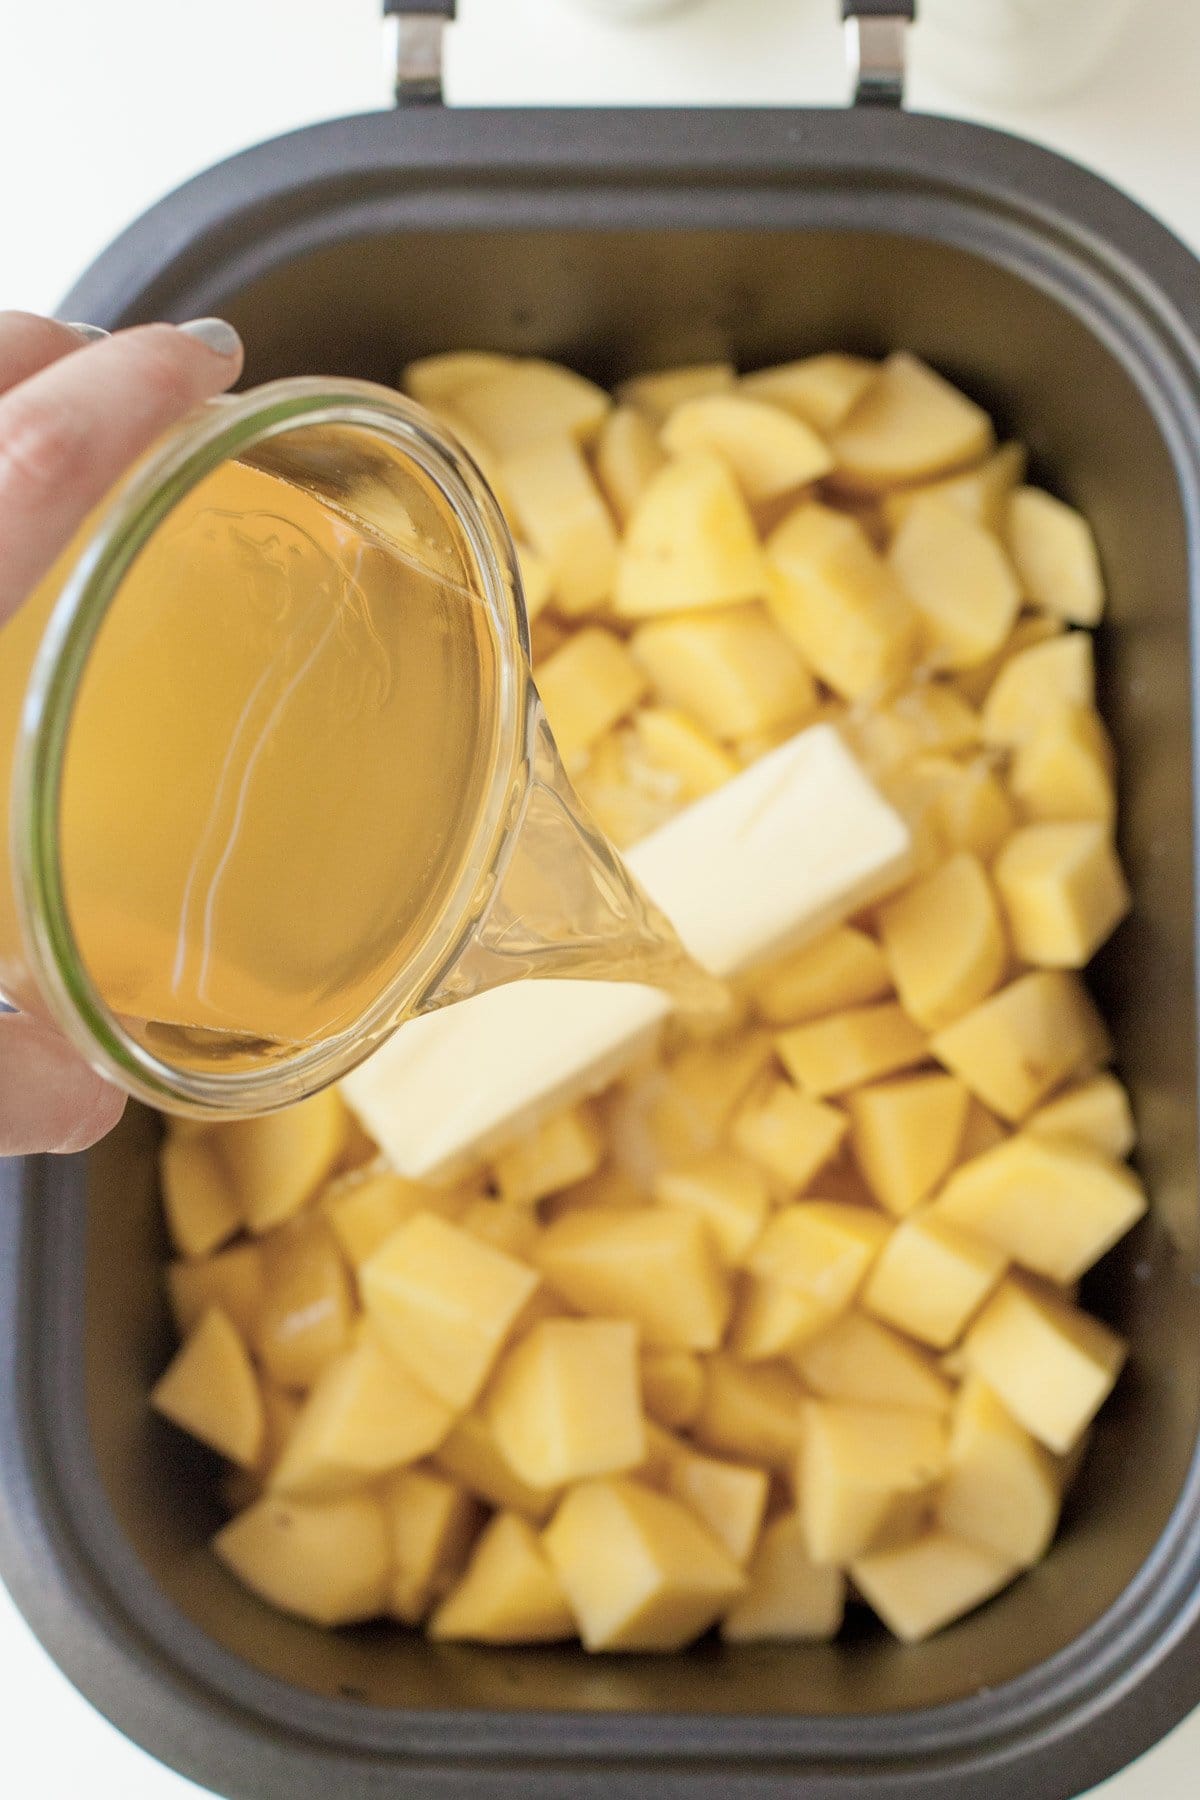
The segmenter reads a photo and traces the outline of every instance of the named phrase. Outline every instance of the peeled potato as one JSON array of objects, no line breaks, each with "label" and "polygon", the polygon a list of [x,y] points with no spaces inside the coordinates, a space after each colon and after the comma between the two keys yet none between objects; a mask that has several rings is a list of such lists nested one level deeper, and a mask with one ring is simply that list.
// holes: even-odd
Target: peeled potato
[{"label": "peeled potato", "polygon": [[678,456],[694,450],[710,450],[729,465],[748,503],[756,506],[774,500],[823,476],[833,465],[828,449],[812,428],[774,405],[734,394],[721,394],[687,401],[669,416],[660,434],[664,448]]},{"label": "peeled potato", "polygon": [[891,486],[927,480],[985,455],[992,448],[993,432],[989,415],[918,359],[904,352],[890,355],[831,438],[838,480],[850,488],[872,492]]}]

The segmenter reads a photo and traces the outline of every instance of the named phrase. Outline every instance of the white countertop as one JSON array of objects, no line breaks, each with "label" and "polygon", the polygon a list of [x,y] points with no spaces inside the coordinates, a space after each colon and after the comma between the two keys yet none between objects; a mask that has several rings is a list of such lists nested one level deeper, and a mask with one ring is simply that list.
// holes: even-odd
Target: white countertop
[{"label": "white countertop", "polygon": [[[386,101],[377,0],[207,0],[188,8],[148,0],[0,0],[0,183],[4,195],[0,264],[0,305],[51,310],[78,271],[135,213],[194,172],[247,144],[323,117],[376,108]],[[712,0],[668,20],[636,27],[603,26],[576,14],[566,0],[462,0],[448,59],[450,98],[457,103],[636,102],[831,103],[846,91],[834,0]],[[1073,97],[1028,112],[973,109],[922,74],[918,35],[909,100],[917,107],[984,117],[1074,155],[1130,190],[1200,249],[1200,125],[1194,83],[1200,64],[1200,8],[1191,0],[1144,0],[1133,24],[1092,83]],[[200,1792],[132,1747],[81,1701],[29,1634],[0,1587],[0,1786],[17,1800],[168,1800]],[[1094,1800],[1185,1800],[1197,1791],[1200,1713],[1126,1773],[1097,1791]]]}]

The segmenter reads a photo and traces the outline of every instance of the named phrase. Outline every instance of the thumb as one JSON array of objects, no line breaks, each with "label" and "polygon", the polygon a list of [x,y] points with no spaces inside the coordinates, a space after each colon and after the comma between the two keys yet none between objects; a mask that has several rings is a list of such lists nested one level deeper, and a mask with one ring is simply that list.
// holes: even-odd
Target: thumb
[{"label": "thumb", "polygon": [[89,1068],[65,1040],[47,1024],[29,1015],[4,1013],[0,1015],[0,1156],[17,1156],[45,1152],[72,1152],[84,1150],[106,1134],[121,1119],[125,1096]]}]

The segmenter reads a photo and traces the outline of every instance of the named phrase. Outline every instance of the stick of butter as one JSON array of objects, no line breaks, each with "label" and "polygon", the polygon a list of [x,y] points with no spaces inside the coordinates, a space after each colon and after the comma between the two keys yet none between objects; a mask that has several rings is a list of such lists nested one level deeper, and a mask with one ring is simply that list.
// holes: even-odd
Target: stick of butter
[{"label": "stick of butter", "polygon": [[[899,885],[908,871],[912,845],[907,825],[872,785],[834,727],[822,724],[800,733],[629,850],[625,860],[646,891],[671,921],[689,952],[718,977],[729,978],[791,950]],[[522,980],[409,1022],[341,1085],[348,1103],[395,1169],[411,1179],[441,1179],[528,1129],[546,1114],[601,1089],[651,1045],[671,1005],[662,993],[639,984],[560,980]]]}]

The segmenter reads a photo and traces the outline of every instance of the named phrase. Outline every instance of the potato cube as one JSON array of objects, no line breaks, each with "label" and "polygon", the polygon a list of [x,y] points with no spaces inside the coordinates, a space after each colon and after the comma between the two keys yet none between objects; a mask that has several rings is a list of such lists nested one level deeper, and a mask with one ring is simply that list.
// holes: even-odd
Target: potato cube
[{"label": "potato cube", "polygon": [[553,1116],[493,1159],[493,1174],[502,1199],[511,1204],[531,1204],[596,1172],[604,1154],[604,1137],[594,1110],[583,1104]]},{"label": "potato cube", "polygon": [[674,708],[643,707],[635,714],[633,722],[641,748],[646,757],[677,778],[681,798],[694,801],[713,791],[738,772],[738,764],[728,751],[684,713]]},{"label": "potato cube", "polygon": [[888,1238],[888,1221],[872,1209],[832,1202],[810,1201],[783,1206],[774,1213],[746,1260],[751,1273],[801,1296],[823,1312],[827,1322],[851,1303]]},{"label": "potato cube", "polygon": [[601,426],[595,449],[595,466],[598,481],[621,527],[626,525],[645,489],[667,459],[653,425],[645,413],[632,406],[622,405],[610,412]]},{"label": "potato cube", "polygon": [[927,1029],[935,1031],[982,1001],[1000,981],[1007,961],[1007,946],[1001,911],[986,872],[978,859],[961,851],[885,905],[879,913],[883,944],[902,1003],[911,1017]]},{"label": "potato cube", "polygon": [[824,353],[752,372],[742,378],[739,389],[747,395],[793,413],[823,434],[835,431],[876,376],[877,365],[865,359],[841,353]]},{"label": "potato cube", "polygon": [[516,1319],[538,1285],[537,1273],[521,1262],[434,1214],[420,1213],[402,1225],[362,1267],[360,1281],[364,1307],[392,1351],[424,1387],[456,1409],[469,1407],[479,1394]]},{"label": "potato cube", "polygon": [[810,671],[788,639],[760,605],[744,605],[656,621],[639,628],[630,644],[634,655],[650,675],[657,697],[691,715],[718,738],[729,740],[782,727],[798,729],[816,708],[816,690]]},{"label": "potato cube", "polygon": [[585,1482],[570,1490],[544,1534],[543,1543],[566,1591],[585,1647],[590,1650],[677,1650],[704,1633],[745,1589],[745,1575],[721,1544],[681,1503],[629,1478]]},{"label": "potato cube", "polygon": [[467,1567],[428,1622],[428,1635],[436,1641],[471,1641],[495,1645],[557,1642],[576,1635],[573,1616],[561,1583],[531,1525],[516,1513],[499,1513],[489,1523],[473,1548]]},{"label": "potato cube", "polygon": [[791,1469],[802,1432],[803,1389],[793,1373],[781,1365],[749,1366],[722,1352],[707,1359],[704,1402],[691,1430],[694,1439],[711,1451],[763,1465],[781,1472]]},{"label": "potato cube", "polygon": [[[649,1203],[649,1197],[643,1185],[626,1170],[610,1163],[588,1177],[551,1198],[540,1216],[552,1220],[571,1211],[611,1208],[617,1210],[643,1207]],[[511,1209],[529,1215],[524,1208]]]},{"label": "potato cube", "polygon": [[339,1626],[370,1619],[386,1610],[391,1567],[390,1535],[384,1503],[374,1492],[365,1492],[332,1500],[304,1501],[269,1496],[257,1502],[218,1533],[212,1544],[217,1556],[254,1594],[281,1610],[325,1626]]},{"label": "potato cube", "polygon": [[1031,820],[1092,820],[1111,828],[1116,814],[1113,748],[1096,709],[1085,705],[1067,705],[1052,709],[1015,749],[1009,773],[1009,788],[1024,817]]},{"label": "potato cube", "polygon": [[1009,638],[997,653],[970,669],[957,671],[954,682],[970,704],[980,708],[1003,668],[1026,650],[1064,635],[1065,629],[1062,621],[1041,613],[1023,613],[1018,619]]},{"label": "potato cube", "polygon": [[170,1263],[166,1272],[168,1297],[176,1329],[181,1337],[187,1336],[210,1307],[219,1307],[246,1341],[254,1341],[266,1296],[262,1246],[256,1242],[239,1243],[211,1256],[195,1261]]},{"label": "potato cube", "polygon": [[1059,1470],[1049,1453],[1008,1413],[984,1382],[969,1376],[956,1400],[951,1431],[948,1468],[937,1497],[937,1523],[953,1535],[985,1547],[1015,1566],[1032,1567],[1047,1551],[1057,1526],[1061,1498]]},{"label": "potato cube", "polygon": [[907,1643],[918,1643],[985,1602],[1007,1585],[1017,1571],[1012,1563],[987,1548],[967,1542],[940,1529],[932,1529],[913,1542],[861,1556],[851,1564],[850,1575],[867,1602],[896,1637]]},{"label": "potato cube", "polygon": [[729,1152],[714,1150],[662,1170],[653,1185],[654,1199],[665,1206],[678,1206],[693,1211],[708,1224],[722,1260],[733,1267],[742,1262],[761,1231],[769,1206],[768,1182],[761,1168],[754,1162]]},{"label": "potato cube", "polygon": [[1075,1281],[1143,1217],[1148,1205],[1140,1181],[1126,1166],[1079,1142],[1023,1131],[954,1172],[934,1206],[938,1217],[983,1236],[1023,1266],[1065,1287]]},{"label": "potato cube", "polygon": [[605,732],[632,710],[647,689],[648,678],[617,636],[599,627],[589,627],[574,634],[538,671],[537,684],[557,746],[569,771],[582,766],[587,752]]},{"label": "potato cube", "polygon": [[851,1120],[851,1150],[877,1202],[899,1217],[909,1212],[932,1192],[956,1160],[970,1097],[965,1086],[953,1076],[931,1074],[897,1079],[858,1089],[846,1098]]},{"label": "potato cube", "polygon": [[672,1161],[717,1147],[738,1106],[773,1059],[773,1047],[768,1033],[752,1030],[726,1038],[688,1045],[668,1062],[665,1079],[655,1083],[649,1102],[648,1119],[658,1151]]},{"label": "potato cube", "polygon": [[733,1317],[727,1339],[728,1348],[743,1362],[758,1363],[784,1356],[825,1329],[834,1315],[824,1301],[770,1277],[749,1275],[740,1283]]},{"label": "potato cube", "polygon": [[1033,1134],[1076,1141],[1121,1162],[1132,1153],[1136,1142],[1136,1131],[1127,1092],[1114,1075],[1101,1073],[1071,1087],[1030,1115],[1025,1124],[1026,1131]]},{"label": "potato cube", "polygon": [[502,478],[518,530],[545,559],[560,610],[573,617],[598,607],[610,597],[615,576],[617,540],[615,526],[585,459],[575,443],[566,438],[550,438],[507,455],[501,463]]},{"label": "potato cube", "polygon": [[930,790],[926,819],[945,853],[967,852],[988,863],[1017,824],[1017,815],[1000,779],[984,761],[963,766],[940,759],[935,769],[929,762],[917,770],[937,777]]},{"label": "potato cube", "polygon": [[1018,978],[938,1033],[930,1042],[930,1051],[1002,1119],[1017,1123],[1058,1085],[1087,1064],[1108,1059],[1108,1041],[1104,1025],[1077,976],[1056,970],[1033,972]]},{"label": "potato cube", "polygon": [[433,354],[410,362],[404,369],[401,384],[404,391],[423,404],[429,406],[453,401],[459,393],[517,365],[517,359],[493,352],[468,350]]},{"label": "potato cube", "polygon": [[619,383],[616,390],[618,401],[623,405],[635,407],[660,426],[674,409],[688,400],[710,394],[732,391],[736,383],[736,372],[730,362],[712,362],[647,373],[629,378]]},{"label": "potato cube", "polygon": [[1047,1448],[1061,1456],[1071,1451],[1113,1388],[1125,1360],[1126,1346],[1108,1327],[1062,1299],[1019,1279],[1011,1278],[1003,1284],[974,1322],[963,1344],[968,1369],[986,1382],[1010,1413]]},{"label": "potato cube", "polygon": [[994,442],[991,421],[984,411],[913,355],[901,352],[889,356],[832,437],[838,482],[853,490],[875,492],[890,486],[926,480],[987,455]]},{"label": "potato cube", "polygon": [[750,1095],[732,1122],[731,1139],[738,1152],[760,1163],[786,1190],[801,1191],[838,1151],[849,1127],[845,1113],[803,1093],[783,1078],[770,1078]]},{"label": "potato cube", "polygon": [[1004,526],[1005,539],[1027,598],[1036,605],[1076,625],[1095,626],[1102,616],[1105,602],[1104,584],[1095,542],[1089,522],[1074,509],[1042,490],[1026,486],[1018,488],[1009,499]]},{"label": "potato cube", "polygon": [[573,1213],[557,1220],[543,1232],[537,1261],[547,1282],[578,1311],[633,1320],[647,1345],[708,1351],[721,1342],[730,1308],[729,1282],[707,1227],[698,1217],[676,1208],[654,1207],[638,1210]]},{"label": "potato cube", "polygon": [[794,1080],[808,1094],[820,1097],[840,1094],[859,1085],[924,1061],[928,1053],[925,1037],[897,1003],[888,1003],[851,1009],[783,1031],[776,1038],[777,1051]]},{"label": "potato cube", "polygon": [[242,1218],[227,1170],[212,1136],[170,1134],[164,1141],[159,1154],[160,1181],[165,1218],[173,1245],[181,1255],[191,1258],[204,1258],[220,1248],[241,1229]]},{"label": "potato cube", "polygon": [[769,537],[766,550],[774,576],[767,598],[772,615],[816,673],[844,699],[857,699],[893,688],[910,670],[916,647],[916,615],[899,581],[853,519],[813,501],[798,506]]},{"label": "potato cube", "polygon": [[983,461],[964,471],[932,482],[886,494],[882,502],[884,516],[890,531],[898,531],[913,508],[929,497],[934,497],[952,506],[972,523],[996,534],[1001,533],[1009,495],[1023,477],[1027,461],[1025,448],[1016,442],[1001,446]]},{"label": "potato cube", "polygon": [[868,1550],[884,1527],[898,1498],[926,1491],[942,1474],[946,1459],[946,1425],[929,1411],[811,1400],[803,1406],[803,1437],[795,1478],[808,1558],[818,1565],[843,1565]]},{"label": "potato cube", "polygon": [[642,756],[636,737],[627,727],[604,736],[583,759],[583,766],[571,772],[575,790],[588,812],[613,844],[623,849],[644,839],[680,811],[681,801],[676,780]]},{"label": "potato cube", "polygon": [[838,1569],[809,1562],[800,1513],[787,1513],[771,1521],[762,1535],[747,1568],[748,1588],[721,1620],[720,1636],[728,1642],[784,1640],[826,1641],[836,1636],[843,1619],[846,1582]]},{"label": "potato cube", "polygon": [[838,1011],[882,998],[891,992],[892,984],[887,962],[878,944],[865,933],[845,924],[828,931],[754,977],[752,983],[755,1006],[767,1023],[780,1025],[803,1022],[829,1012]]},{"label": "potato cube", "polygon": [[953,1344],[1004,1274],[1008,1258],[992,1243],[928,1213],[904,1220],[889,1237],[873,1267],[863,1290],[862,1305],[868,1312],[934,1348],[944,1349]]},{"label": "potato cube", "polygon": [[561,1493],[559,1487],[535,1488],[520,1478],[499,1449],[490,1422],[483,1412],[476,1410],[460,1418],[434,1455],[436,1467],[481,1500],[498,1509],[515,1511],[536,1522],[545,1520]]},{"label": "potato cube", "polygon": [[584,445],[593,441],[613,403],[606,392],[567,367],[535,359],[521,359],[476,381],[456,388],[451,401],[455,411],[497,454],[506,455],[548,439],[568,438]]},{"label": "potato cube", "polygon": [[1081,968],[1128,913],[1132,899],[1106,826],[1091,821],[1029,824],[1013,834],[996,859],[993,873],[1006,909],[1016,954],[1025,961],[1046,967]]},{"label": "potato cube", "polygon": [[973,1095],[969,1103],[958,1151],[958,1161],[964,1164],[1007,1139],[1008,1131],[993,1114]]},{"label": "potato cube", "polygon": [[285,1388],[308,1389],[328,1362],[348,1345],[355,1309],[348,1271],[331,1231],[322,1220],[300,1220],[272,1234],[264,1242],[264,1272],[265,1296],[251,1342],[265,1371]]},{"label": "potato cube", "polygon": [[934,679],[920,681],[898,693],[888,706],[866,709],[847,719],[846,728],[858,753],[870,768],[894,777],[897,770],[925,756],[951,756],[977,746],[980,736],[978,715],[949,681]]},{"label": "potato cube", "polygon": [[913,503],[892,544],[888,558],[919,616],[924,640],[935,666],[952,669],[968,668],[981,663],[1006,641],[1020,608],[1021,594],[1013,571],[995,536],[945,499],[929,495]]},{"label": "potato cube", "polygon": [[214,1307],[205,1313],[151,1392],[151,1403],[155,1410],[197,1439],[246,1469],[254,1468],[260,1460],[265,1430],[263,1403],[258,1383],[243,1341],[227,1317]]},{"label": "potato cube", "polygon": [[696,1419],[703,1402],[705,1380],[703,1366],[698,1356],[691,1352],[647,1347],[640,1354],[642,1401],[646,1414],[662,1426],[672,1429],[686,1428]]},{"label": "potato cube", "polygon": [[670,460],[647,484],[630,516],[618,556],[614,602],[616,613],[627,618],[640,618],[761,598],[765,590],[766,572],[754,524],[729,467],[710,452],[697,450]]},{"label": "potato cube", "polygon": [[462,1188],[435,1189],[379,1168],[365,1172],[356,1172],[330,1185],[321,1198],[320,1209],[348,1262],[357,1270],[382,1244],[388,1236],[417,1211],[436,1211],[449,1218],[460,1217],[464,1205]]},{"label": "potato cube", "polygon": [[524,1205],[486,1199],[481,1199],[471,1203],[460,1216],[459,1222],[463,1229],[519,1260],[531,1260],[533,1250],[538,1238],[538,1220],[532,1209]]},{"label": "potato cube", "polygon": [[806,1386],[821,1398],[945,1414],[950,1410],[951,1389],[929,1356],[889,1328],[857,1310],[848,1311],[822,1333],[793,1352],[789,1359]]},{"label": "potato cube", "polygon": [[388,1610],[391,1617],[412,1626],[421,1623],[433,1601],[449,1590],[458,1577],[483,1516],[478,1502],[460,1485],[426,1468],[400,1469],[380,1490],[390,1530],[393,1569]]},{"label": "potato cube", "polygon": [[1067,631],[1006,658],[983,703],[981,721],[985,741],[1001,747],[1015,747],[1028,740],[1054,710],[1068,706],[1093,707],[1095,700],[1094,659],[1091,634],[1081,631]]},{"label": "potato cube", "polygon": [[687,1506],[739,1563],[745,1564],[758,1538],[769,1495],[769,1478],[766,1470],[707,1456],[682,1440],[658,1429],[650,1430],[650,1453],[640,1479],[670,1494]]},{"label": "potato cube", "polygon": [[501,1454],[529,1486],[546,1487],[636,1467],[646,1456],[645,1426],[641,1408],[636,1327],[627,1320],[563,1319],[542,1320],[502,1359],[489,1388],[485,1409]]},{"label": "potato cube", "polygon": [[832,458],[822,440],[810,426],[774,404],[737,394],[723,394],[693,398],[676,408],[665,421],[660,440],[672,455],[682,456],[694,451],[707,451],[719,457],[731,470],[747,502],[755,506],[774,500],[822,477],[832,466]]},{"label": "potato cube", "polygon": [[344,1102],[335,1089],[327,1089],[284,1110],[217,1126],[206,1142],[215,1143],[229,1174],[238,1208],[250,1232],[260,1234],[292,1217],[310,1199],[336,1165],[348,1139],[348,1116]]}]

